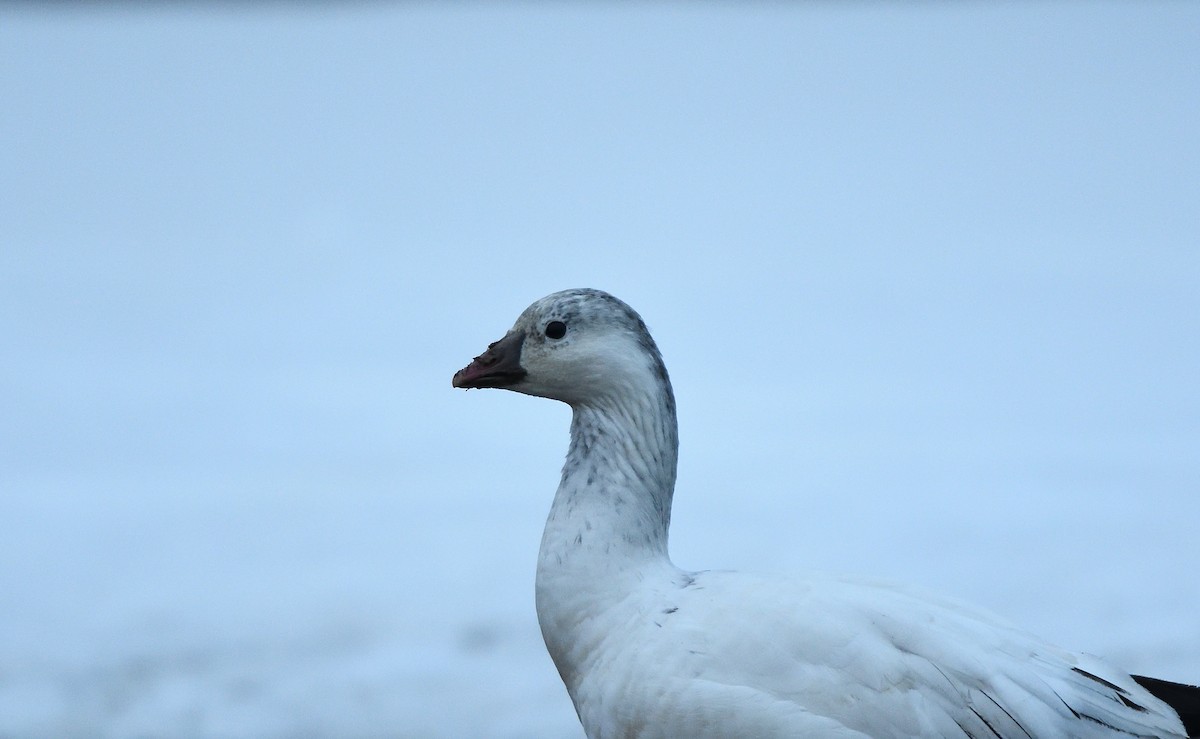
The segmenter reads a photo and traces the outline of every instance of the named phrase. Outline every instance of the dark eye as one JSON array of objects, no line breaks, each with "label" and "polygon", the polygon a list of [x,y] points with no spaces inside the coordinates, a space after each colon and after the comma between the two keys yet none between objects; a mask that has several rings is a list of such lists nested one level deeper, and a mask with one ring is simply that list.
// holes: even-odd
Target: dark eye
[{"label": "dark eye", "polygon": [[565,323],[561,321],[550,321],[545,328],[545,334],[548,338],[555,339],[561,339],[566,334],[567,328]]}]

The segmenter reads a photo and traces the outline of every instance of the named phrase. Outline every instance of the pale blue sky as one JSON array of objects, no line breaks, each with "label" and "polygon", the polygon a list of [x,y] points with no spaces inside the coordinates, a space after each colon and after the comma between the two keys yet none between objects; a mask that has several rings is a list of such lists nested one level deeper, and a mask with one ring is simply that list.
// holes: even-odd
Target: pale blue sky
[{"label": "pale blue sky", "polygon": [[[575,730],[569,704],[538,644],[530,594],[534,553],[565,445],[566,409],[506,394],[451,392],[448,378],[538,297],[569,286],[611,290],[641,311],[662,345],[680,400],[683,448],[672,551],[688,568],[843,569],[915,582],[976,601],[1060,642],[1179,680],[1200,676],[1200,586],[1178,575],[1200,556],[1193,527],[1200,509],[1200,6],[1194,3],[422,4],[195,4],[178,7],[9,5],[0,18],[0,562],[0,663],[0,732],[20,736],[91,725],[109,733],[292,735],[312,725],[350,736],[384,724],[408,736],[547,736]],[[140,683],[128,676],[147,660],[161,668]]]}]

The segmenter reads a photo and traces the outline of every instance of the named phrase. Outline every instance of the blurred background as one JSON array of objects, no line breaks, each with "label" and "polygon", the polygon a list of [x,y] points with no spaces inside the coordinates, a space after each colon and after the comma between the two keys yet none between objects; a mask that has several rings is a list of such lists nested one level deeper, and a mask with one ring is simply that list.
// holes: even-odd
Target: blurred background
[{"label": "blurred background", "polygon": [[568,408],[509,393],[452,391],[449,379],[539,296],[571,286],[606,288],[641,311],[663,349],[679,397],[682,449],[671,551],[681,567],[853,571],[922,585],[989,607],[1048,639],[1160,678],[1200,681],[1200,389],[1200,4],[1183,2],[1029,3],[185,3],[5,4],[0,13],[0,737],[582,737],[570,703],[542,646],[531,597],[537,545],[567,444]]}]

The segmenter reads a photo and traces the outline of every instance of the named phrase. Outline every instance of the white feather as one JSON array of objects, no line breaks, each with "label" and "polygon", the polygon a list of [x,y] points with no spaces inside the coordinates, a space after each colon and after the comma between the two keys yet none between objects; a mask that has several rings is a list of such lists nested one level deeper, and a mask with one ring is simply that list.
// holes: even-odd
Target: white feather
[{"label": "white feather", "polygon": [[[668,560],[667,539],[676,468],[677,436],[674,397],[659,352],[637,313],[613,297],[595,290],[570,290],[540,300],[523,313],[512,330],[524,334],[519,363],[527,374],[510,389],[566,401],[573,407],[570,450],[543,536],[537,574],[537,610],[545,641],[589,737],[898,737],[1185,737],[1178,715],[1124,673],[1095,658],[1058,649],[988,614],[950,600],[863,579],[818,575],[789,579],[723,571],[683,572]],[[546,326],[556,320],[568,326],[562,338],[547,337]]]}]

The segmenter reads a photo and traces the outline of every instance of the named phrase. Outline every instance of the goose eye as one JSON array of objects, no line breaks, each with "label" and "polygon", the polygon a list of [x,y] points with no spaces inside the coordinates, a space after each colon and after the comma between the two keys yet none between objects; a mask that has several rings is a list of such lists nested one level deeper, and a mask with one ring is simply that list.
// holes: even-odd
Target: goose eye
[{"label": "goose eye", "polygon": [[545,328],[545,334],[548,338],[555,339],[561,339],[566,333],[567,328],[565,323],[561,321],[550,321]]}]

